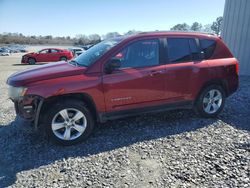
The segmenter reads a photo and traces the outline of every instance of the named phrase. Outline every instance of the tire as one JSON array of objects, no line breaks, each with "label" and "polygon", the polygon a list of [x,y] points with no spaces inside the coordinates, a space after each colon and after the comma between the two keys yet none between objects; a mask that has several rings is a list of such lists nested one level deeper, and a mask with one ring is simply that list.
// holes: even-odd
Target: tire
[{"label": "tire", "polygon": [[28,60],[28,64],[32,65],[36,64],[36,60],[33,58],[29,58]]},{"label": "tire", "polygon": [[[56,143],[62,145],[73,145],[81,142],[87,139],[93,131],[95,123],[91,114],[87,107],[82,102],[75,100],[67,100],[62,102],[57,103],[48,111],[46,116],[44,119],[45,124],[47,133],[52,140]],[[74,118],[76,119],[74,122]]]},{"label": "tire", "polygon": [[217,85],[210,85],[203,90],[196,101],[195,106],[195,112],[202,117],[208,118],[212,118],[217,116],[223,109],[225,104],[225,101],[226,97],[224,89],[221,86]]},{"label": "tire", "polygon": [[60,61],[67,61],[67,57],[62,57],[61,56]]}]

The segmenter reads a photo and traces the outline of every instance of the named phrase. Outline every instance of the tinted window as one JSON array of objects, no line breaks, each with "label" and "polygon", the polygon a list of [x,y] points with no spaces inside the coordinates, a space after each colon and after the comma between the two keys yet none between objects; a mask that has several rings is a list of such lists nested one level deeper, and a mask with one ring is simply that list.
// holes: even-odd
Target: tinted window
[{"label": "tinted window", "polygon": [[189,39],[181,38],[169,38],[167,39],[168,53],[169,61],[174,63],[175,62],[180,62],[191,61],[192,55],[191,57],[189,46]]},{"label": "tinted window", "polygon": [[196,61],[201,59],[200,56],[200,51],[198,47],[195,39],[189,39],[189,44],[191,56],[193,61]]},{"label": "tinted window", "polygon": [[201,41],[200,39],[200,44],[202,52],[203,54],[204,52],[204,57],[205,59],[209,59],[213,54],[214,50],[216,46],[216,42],[214,40],[202,39]]},{"label": "tinted window", "polygon": [[51,53],[58,53],[59,51],[55,49],[51,49]]},{"label": "tinted window", "polygon": [[152,40],[144,40],[132,43],[126,47],[115,56],[114,58],[119,58],[121,61],[121,68],[132,67],[144,67],[158,65],[159,63],[159,41],[156,39]]}]

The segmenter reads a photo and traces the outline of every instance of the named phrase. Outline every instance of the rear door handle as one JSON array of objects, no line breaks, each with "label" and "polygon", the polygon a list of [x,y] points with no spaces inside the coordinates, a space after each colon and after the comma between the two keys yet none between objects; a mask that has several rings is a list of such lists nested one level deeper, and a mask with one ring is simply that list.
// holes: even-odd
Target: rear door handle
[{"label": "rear door handle", "polygon": [[150,77],[157,75],[166,73],[165,72],[165,70],[158,70],[156,71],[151,71],[149,75],[152,76]]}]

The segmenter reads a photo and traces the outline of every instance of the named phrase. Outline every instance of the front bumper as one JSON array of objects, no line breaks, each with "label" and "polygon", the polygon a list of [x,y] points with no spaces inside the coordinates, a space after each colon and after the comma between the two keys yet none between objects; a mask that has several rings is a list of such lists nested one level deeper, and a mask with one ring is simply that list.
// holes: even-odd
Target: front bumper
[{"label": "front bumper", "polygon": [[23,64],[26,64],[28,61],[28,57],[27,56],[23,56],[21,60],[22,65]]},{"label": "front bumper", "polygon": [[34,126],[37,127],[38,125],[38,123],[40,112],[43,102],[44,99],[42,97],[35,95],[27,95],[23,97],[22,97],[17,100],[13,101],[14,102],[16,114],[22,118],[26,119],[26,120],[34,122]]}]

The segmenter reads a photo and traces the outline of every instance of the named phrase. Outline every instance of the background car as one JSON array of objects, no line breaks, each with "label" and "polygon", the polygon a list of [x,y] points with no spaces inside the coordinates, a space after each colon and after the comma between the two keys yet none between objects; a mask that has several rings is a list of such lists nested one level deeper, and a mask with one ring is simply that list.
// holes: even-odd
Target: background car
[{"label": "background car", "polygon": [[76,48],[69,48],[68,50],[72,52],[75,57],[79,56],[80,55],[86,51],[85,49],[78,47],[74,47]]},{"label": "background car", "polygon": [[10,51],[8,49],[4,48],[0,48],[0,56],[9,56],[10,55]]},{"label": "background car", "polygon": [[43,49],[38,52],[34,52],[26,54],[22,57],[21,63],[24,64],[34,64],[38,62],[50,62],[65,61],[69,60],[73,58],[73,55],[71,51],[62,49],[54,48],[45,48],[47,49]]},{"label": "background car", "polygon": [[23,53],[28,52],[28,49],[27,51],[26,46],[18,44],[10,44],[4,47],[4,48],[8,49],[10,53]]},{"label": "background car", "polygon": [[87,50],[94,46],[94,44],[91,44],[87,45],[79,45],[79,47],[84,48],[82,49]]}]

